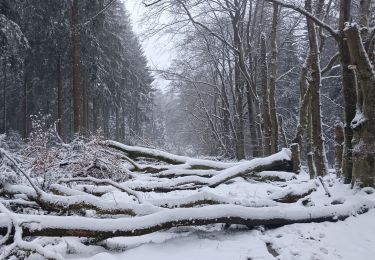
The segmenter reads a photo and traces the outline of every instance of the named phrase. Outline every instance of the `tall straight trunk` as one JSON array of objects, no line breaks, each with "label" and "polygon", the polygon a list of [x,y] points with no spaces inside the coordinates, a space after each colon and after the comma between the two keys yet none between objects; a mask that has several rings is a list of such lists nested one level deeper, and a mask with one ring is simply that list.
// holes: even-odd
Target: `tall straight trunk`
[{"label": "tall straight trunk", "polygon": [[[359,3],[360,3],[359,8],[359,25],[362,27],[368,28],[369,24],[369,13],[371,4],[371,0],[360,0]],[[364,32],[368,32],[368,30],[364,30],[361,33],[362,38],[364,36],[363,33]],[[365,40],[367,39],[362,39]]]},{"label": "tall straight trunk", "polygon": [[27,112],[28,101],[27,97],[28,91],[27,83],[28,83],[27,73],[25,70],[24,74],[23,91],[23,114],[23,127],[22,136],[25,140],[27,138],[28,134],[28,125],[27,127],[28,122],[27,117],[28,119],[28,110]]},{"label": "tall straight trunk", "polygon": [[245,158],[244,143],[244,129],[243,108],[243,91],[241,91],[242,86],[240,82],[238,82],[238,87],[237,85],[235,94],[236,92],[237,99],[236,108],[237,112],[235,120],[236,122],[236,137],[237,135],[236,144],[236,156],[238,160],[241,160]]},{"label": "tall straight trunk", "polygon": [[344,132],[343,127],[341,122],[337,121],[336,123],[335,121],[335,165],[336,175],[339,177],[341,177],[342,171],[342,162],[343,148],[344,136]]},{"label": "tall straight trunk", "polygon": [[272,21],[271,42],[271,60],[270,64],[271,70],[270,76],[269,93],[270,108],[271,130],[271,153],[273,154],[278,151],[278,138],[279,128],[277,115],[276,110],[275,90],[276,88],[277,68],[278,62],[277,58],[278,54],[277,45],[277,31],[278,9],[278,5],[274,3],[273,6],[273,17]]},{"label": "tall straight trunk", "polygon": [[241,71],[243,60],[240,56],[243,54],[243,50],[240,37],[241,33],[240,32],[240,14],[238,9],[232,21],[232,26],[234,31],[233,33],[234,45],[241,54],[239,55],[236,54],[235,61],[234,73],[235,81],[235,94],[236,108],[235,119],[236,141],[236,156],[238,160],[245,159],[244,140],[244,129],[243,96],[244,82],[245,76],[243,75],[244,71]]},{"label": "tall straight trunk", "polygon": [[109,138],[110,136],[109,126],[109,122],[110,112],[108,106],[105,104],[103,104],[102,109],[102,124],[104,137]]},{"label": "tall straight trunk", "polygon": [[86,81],[85,80],[83,86],[82,91],[82,128],[84,135],[88,135],[89,131],[88,126],[88,82]]},{"label": "tall straight trunk", "polygon": [[7,108],[6,97],[7,79],[7,60],[5,57],[3,64],[3,73],[4,77],[3,84],[3,133],[6,133],[7,131]]},{"label": "tall straight trunk", "polygon": [[61,55],[58,55],[57,62],[57,131],[61,138],[63,138],[63,95],[62,90],[63,86],[62,85],[63,83],[62,74]]},{"label": "tall straight trunk", "polygon": [[257,131],[256,126],[256,109],[254,104],[255,102],[255,98],[252,93],[251,86],[247,85],[246,83],[247,101],[248,115],[249,127],[250,139],[253,157],[258,157],[262,154],[259,148]]},{"label": "tall straight trunk", "polygon": [[373,66],[370,61],[367,53],[364,47],[359,27],[355,24],[349,24],[345,30],[345,34],[350,52],[350,57],[356,71],[358,82],[358,92],[362,92],[361,106],[357,109],[355,117],[351,123],[351,127],[354,129],[353,148],[353,177],[352,182],[363,186],[375,186],[375,105],[375,72]]},{"label": "tall straight trunk", "polygon": [[311,66],[311,56],[310,51],[307,54],[305,61],[302,67],[299,81],[300,93],[300,101],[298,117],[298,122],[295,136],[292,142],[294,143],[298,143],[301,151],[303,150],[303,141],[304,133],[306,129],[308,122],[308,118],[307,116],[309,107],[310,97],[311,96],[310,92],[310,88],[307,79],[308,71]]},{"label": "tall straight trunk", "polygon": [[[320,59],[319,48],[317,36],[317,31],[315,25],[311,19],[307,18],[307,25],[309,40],[311,60],[311,78],[309,83],[311,91],[311,107],[312,129],[314,149],[314,159],[316,170],[317,176],[325,176],[328,172],[327,165],[322,128],[321,115],[321,109],[320,90],[321,82]],[[311,0],[305,0],[305,6],[306,10],[310,12],[312,11],[312,5]]]},{"label": "tall straight trunk", "polygon": [[230,137],[230,118],[229,103],[227,95],[225,88],[225,84],[226,83],[222,82],[221,91],[221,104],[223,116],[223,123],[222,121],[223,129],[223,136],[224,142],[226,149],[226,156],[231,157],[232,157]]},{"label": "tall straight trunk", "polygon": [[79,8],[78,4],[79,0],[73,0],[71,13],[72,17],[71,19],[72,49],[72,58],[73,90],[73,118],[74,122],[73,124],[73,128],[75,134],[80,134],[81,130],[81,75],[80,52],[80,38],[79,15]]},{"label": "tall straight trunk", "polygon": [[[355,79],[354,72],[349,68],[350,64],[350,57],[349,50],[346,39],[343,36],[338,39],[339,50],[342,73],[342,88],[344,103],[344,140],[343,157],[342,174],[343,174],[345,183],[350,183],[352,179],[352,168],[353,170],[352,151],[353,147],[352,144],[353,134],[353,130],[351,127],[351,123],[355,116],[356,112],[356,98]],[[350,13],[351,9],[351,0],[340,0],[340,6],[339,29],[342,34],[345,27],[346,22],[350,21],[351,17]]]},{"label": "tall straight trunk", "polygon": [[118,105],[115,105],[115,138],[116,140],[120,140],[120,116],[119,109]]},{"label": "tall straight trunk", "polygon": [[262,112],[263,136],[264,134],[263,143],[263,152],[265,156],[271,155],[271,127],[270,106],[269,97],[268,74],[267,57],[266,44],[265,35],[266,34],[262,33],[260,43],[260,72],[262,91],[262,98],[263,102],[262,107]]},{"label": "tall straight trunk", "polygon": [[283,124],[282,116],[280,115],[278,115],[279,130],[281,137],[282,147],[284,147],[284,148],[288,147],[288,141],[287,139],[285,130]]},{"label": "tall straight trunk", "polygon": [[[253,95],[256,94],[256,85],[254,80],[252,76],[252,86],[247,81],[246,87],[248,115],[249,130],[252,155],[254,157],[259,157],[262,153],[261,149],[259,148],[259,144],[257,128],[257,120],[256,101],[256,97]],[[249,64],[249,68],[255,69],[256,67],[252,62],[253,57],[251,55],[251,47],[253,40],[255,30],[256,26],[256,22],[258,19],[258,14],[259,4],[260,0],[257,0],[255,4],[254,12],[252,12],[253,8],[253,4],[250,2],[249,6],[247,27],[246,30],[246,40],[247,38],[246,54]]]},{"label": "tall straight trunk", "polygon": [[308,106],[307,125],[306,131],[307,133],[307,160],[309,173],[310,179],[312,179],[316,177],[316,170],[314,164],[314,158],[313,145],[312,126],[311,107],[311,96],[309,96]]},{"label": "tall straight trunk", "polygon": [[95,134],[98,129],[98,101],[96,96],[94,95],[92,103],[92,130]]},{"label": "tall straight trunk", "polygon": [[120,140],[123,142],[125,142],[125,133],[126,135],[125,131],[126,127],[125,123],[126,113],[125,108],[123,105],[121,108],[120,128]]}]

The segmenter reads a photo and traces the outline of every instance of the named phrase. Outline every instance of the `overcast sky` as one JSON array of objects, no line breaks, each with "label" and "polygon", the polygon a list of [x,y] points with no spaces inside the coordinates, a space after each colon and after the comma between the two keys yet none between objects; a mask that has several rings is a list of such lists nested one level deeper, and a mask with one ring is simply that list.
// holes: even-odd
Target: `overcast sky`
[{"label": "overcast sky", "polygon": [[[143,12],[145,12],[145,7],[139,4],[142,2],[139,0],[125,0],[125,5],[130,15],[135,33],[140,36],[140,39],[149,63],[149,66],[153,69],[167,69],[171,63],[173,56],[173,52],[171,44],[165,37],[154,37],[145,39],[142,36],[143,29],[140,20],[142,16]],[[164,91],[166,90],[168,82],[159,79],[154,82],[154,86]]]}]

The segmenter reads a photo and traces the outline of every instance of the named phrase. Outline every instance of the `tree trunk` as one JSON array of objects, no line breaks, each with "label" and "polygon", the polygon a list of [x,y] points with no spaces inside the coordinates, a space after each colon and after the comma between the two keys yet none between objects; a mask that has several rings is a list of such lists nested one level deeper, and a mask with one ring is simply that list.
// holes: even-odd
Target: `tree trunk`
[{"label": "tree trunk", "polygon": [[109,138],[110,133],[109,128],[109,122],[110,112],[109,107],[105,104],[103,104],[102,109],[102,121],[103,133],[105,138]]},{"label": "tree trunk", "polygon": [[86,81],[85,80],[83,85],[82,100],[82,128],[83,134],[87,136],[89,134],[88,123],[88,84],[90,84]]},{"label": "tree trunk", "polygon": [[375,72],[362,43],[362,39],[360,34],[360,30],[357,25],[351,24],[345,29],[345,33],[352,63],[352,68],[356,70],[358,82],[358,92],[362,92],[362,105],[361,103],[362,112],[358,109],[355,117],[351,123],[351,127],[354,129],[353,150],[353,177],[352,182],[363,186],[375,186],[375,108],[374,104],[375,100]]},{"label": "tree trunk", "polygon": [[80,134],[81,130],[81,66],[80,61],[80,33],[79,12],[79,8],[78,4],[79,0],[73,0],[71,12],[72,17],[71,20],[72,54],[72,59],[73,91],[73,118],[74,122],[73,125],[73,129],[75,134]]},{"label": "tree trunk", "polygon": [[339,121],[335,123],[335,165],[336,175],[339,177],[341,177],[342,173],[342,164],[343,152],[344,132],[342,124]]},{"label": "tree trunk", "polygon": [[25,140],[27,138],[28,134],[28,112],[27,108],[28,104],[28,98],[27,100],[28,92],[28,82],[27,73],[28,72],[24,71],[24,75],[23,90],[23,127],[22,136]]},{"label": "tree trunk", "polygon": [[279,131],[282,138],[281,139],[282,143],[282,147],[284,148],[288,147],[288,142],[285,130],[283,124],[283,120],[281,115],[278,115]]},{"label": "tree trunk", "polygon": [[314,179],[316,176],[316,171],[314,163],[313,143],[312,131],[312,127],[311,108],[311,96],[309,96],[307,115],[307,160],[310,178],[310,179]]},{"label": "tree trunk", "polygon": [[262,89],[262,96],[263,100],[262,109],[262,118],[263,120],[262,125],[264,138],[263,147],[263,152],[265,156],[272,154],[271,153],[271,123],[270,110],[269,93],[268,80],[267,55],[265,37],[264,33],[262,33],[260,43],[260,73]]},{"label": "tree trunk", "polygon": [[311,66],[311,56],[310,51],[307,54],[305,61],[302,67],[299,81],[300,91],[300,104],[298,116],[298,123],[295,136],[292,143],[298,143],[301,151],[303,149],[303,139],[304,133],[307,127],[308,121],[308,113],[310,102],[311,93],[310,95],[310,88],[307,79],[308,70]]},{"label": "tree trunk", "polygon": [[57,130],[60,137],[63,138],[63,94],[62,90],[63,86],[62,87],[63,81],[62,76],[61,57],[61,55],[58,55],[57,66]]},{"label": "tree trunk", "polygon": [[[353,147],[352,145],[353,131],[350,125],[352,121],[355,116],[356,110],[356,98],[355,79],[353,71],[349,69],[350,61],[350,57],[349,50],[346,39],[343,36],[338,39],[339,50],[342,73],[342,89],[344,101],[344,140],[342,173],[345,179],[345,183],[350,183],[352,179],[352,168],[353,170],[352,151]],[[350,21],[351,17],[350,13],[351,7],[351,0],[340,0],[340,6],[339,29],[342,33],[345,27],[345,22]]]},{"label": "tree trunk", "polygon": [[[14,214],[17,218],[24,219],[25,224],[22,227],[24,236],[64,236],[93,237],[101,239],[123,236],[139,236],[179,226],[197,226],[221,223],[245,225],[249,227],[261,226],[274,227],[296,223],[331,222],[335,222],[339,220],[343,220],[353,215],[353,212],[360,214],[367,212],[372,206],[360,201],[355,204],[345,205],[334,205],[323,211],[318,207],[307,207],[298,208],[294,207],[284,208],[280,207],[275,209],[270,212],[270,208],[254,208],[235,205],[213,205],[199,208],[173,209],[158,212],[145,216],[130,218],[121,217],[117,218],[98,219],[85,217],[69,216],[45,216],[29,215],[27,216]],[[0,235],[6,234],[7,223],[5,222],[0,227]],[[31,228],[29,223],[38,223],[38,228]],[[5,218],[5,214],[1,214],[0,216]],[[286,216],[295,216],[290,218]]]},{"label": "tree trunk", "polygon": [[276,89],[277,67],[278,60],[277,59],[278,52],[277,49],[277,29],[278,9],[278,5],[274,3],[273,6],[273,17],[272,21],[271,42],[271,71],[270,75],[269,94],[270,109],[271,129],[271,153],[276,153],[278,150],[278,136],[279,128],[276,110],[275,89]]},{"label": "tree trunk", "polygon": [[98,101],[96,96],[94,95],[93,99],[92,116],[93,127],[92,131],[96,133],[98,129]]},{"label": "tree trunk", "polygon": [[3,64],[3,73],[4,77],[3,84],[3,133],[6,133],[7,131],[7,108],[6,97],[7,79],[7,60],[5,57]]},{"label": "tree trunk", "polygon": [[[319,176],[323,176],[328,173],[326,156],[325,151],[323,135],[322,131],[321,112],[320,90],[321,82],[320,59],[319,49],[318,45],[317,32],[315,25],[311,19],[307,18],[307,26],[309,38],[310,51],[311,59],[311,78],[309,83],[311,90],[311,110],[312,126],[312,130],[314,149],[314,160],[318,177]],[[305,2],[306,10],[311,12],[312,8],[311,0],[306,0]]]},{"label": "tree trunk", "polygon": [[[235,95],[236,107],[235,118],[236,140],[236,154],[237,160],[241,160],[245,158],[244,143],[244,128],[243,107],[243,103],[244,81],[244,76],[241,71],[242,63],[240,55],[236,54],[235,61],[235,66],[234,71],[235,75]],[[240,17],[239,10],[236,10],[236,13],[232,21],[232,26],[234,31],[233,33],[234,45],[237,50],[241,51],[240,26]]]}]

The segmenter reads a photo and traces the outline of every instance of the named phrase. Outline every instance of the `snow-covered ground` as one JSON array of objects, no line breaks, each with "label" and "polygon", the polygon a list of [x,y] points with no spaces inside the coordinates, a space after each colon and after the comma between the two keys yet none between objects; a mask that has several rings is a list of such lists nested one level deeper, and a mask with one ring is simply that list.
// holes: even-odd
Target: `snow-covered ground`
[{"label": "snow-covered ground", "polygon": [[[114,260],[121,259],[184,260],[215,259],[232,260],[280,259],[291,260],[318,260],[323,259],[332,260],[336,259],[359,260],[371,260],[375,253],[375,208],[361,215],[353,216],[343,221],[289,225],[273,229],[266,230],[262,227],[251,229],[241,226],[224,227],[220,224],[196,227],[181,227],[136,237],[121,237],[108,239],[97,246],[86,246],[79,242],[80,238],[66,238],[57,242],[55,246],[47,245],[48,248],[59,252],[70,259]],[[234,200],[243,201],[266,199],[281,193],[285,193],[285,187],[288,183],[288,189],[298,190],[315,184],[314,181],[310,181],[307,175],[301,175],[294,179],[287,175],[288,182],[265,182],[245,181],[240,178],[230,184],[223,184],[215,188],[203,188],[204,191]],[[375,203],[375,193],[368,194],[358,189],[351,189],[349,185],[344,185],[332,176],[324,178],[332,197],[327,197],[321,185],[310,196],[310,204],[317,206],[329,206],[332,202],[343,203],[348,198],[355,196],[364,197]],[[146,193],[142,194],[144,200],[164,200],[182,198],[196,193],[196,191],[176,191],[167,193]],[[113,191],[110,196],[117,201],[130,200],[121,193]],[[273,172],[266,172],[267,177]],[[302,208],[301,201],[297,202]],[[285,207],[291,206],[285,203]],[[71,254],[66,254],[67,250]]]}]

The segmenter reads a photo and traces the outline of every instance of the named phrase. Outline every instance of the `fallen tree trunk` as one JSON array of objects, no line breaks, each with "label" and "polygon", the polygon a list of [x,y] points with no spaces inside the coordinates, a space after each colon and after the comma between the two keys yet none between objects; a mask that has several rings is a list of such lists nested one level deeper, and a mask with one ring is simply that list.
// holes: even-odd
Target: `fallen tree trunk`
[{"label": "fallen tree trunk", "polygon": [[89,194],[83,195],[59,196],[42,191],[38,194],[30,187],[18,185],[11,185],[7,184],[0,191],[0,193],[12,195],[19,194],[23,194],[40,205],[43,209],[51,211],[61,211],[65,212],[70,211],[78,211],[82,209],[89,209],[96,210],[100,214],[123,214],[132,216],[141,215],[145,215],[156,212],[163,209],[149,204],[138,204],[134,203],[118,202],[110,200],[105,200]]},{"label": "fallen tree trunk", "polygon": [[184,189],[196,189],[205,186],[212,188],[214,188],[228,181],[237,177],[248,177],[255,174],[256,172],[267,171],[271,171],[281,169],[292,172],[291,153],[289,149],[283,149],[282,151],[264,158],[257,158],[250,161],[240,163],[232,167],[220,171],[215,175],[209,178],[197,176],[187,176],[169,180],[169,179],[163,182],[158,181],[156,182],[147,182],[147,188],[143,182],[134,181],[136,182],[129,181],[123,184],[135,191],[150,192],[166,192]]},{"label": "fallen tree trunk", "polygon": [[[375,202],[363,198],[357,197],[356,199],[348,200],[343,204],[318,207],[312,207],[306,208],[299,206],[282,207],[260,208],[250,208],[234,205],[220,205],[208,206],[200,208],[178,209],[174,209],[162,211],[145,216],[130,218],[104,219],[98,219],[82,217],[68,216],[55,216],[14,214],[23,222],[24,236],[66,236],[93,237],[103,239],[121,236],[139,236],[178,226],[196,226],[220,223],[231,224],[241,224],[250,227],[262,225],[272,227],[298,223],[305,223],[343,220],[355,214],[360,214],[366,212],[371,208],[375,207]],[[0,234],[5,234],[8,224],[7,219],[4,214],[0,214]]]},{"label": "fallen tree trunk", "polygon": [[[116,186],[128,189],[133,192],[139,191],[142,192],[169,192],[179,190],[194,190],[206,186],[214,188],[228,181],[237,177],[252,177],[256,172],[282,170],[290,172],[292,171],[291,153],[289,149],[283,149],[282,151],[264,158],[257,158],[252,160],[239,163],[229,168],[218,171],[216,174],[209,178],[205,177],[190,175],[192,176],[184,176],[172,179],[164,179],[166,180],[159,179],[156,181],[147,181],[147,182],[135,180],[136,181],[128,181]],[[71,182],[76,180],[79,181],[82,180],[78,178],[76,179],[72,178],[68,180]],[[89,193],[94,193],[87,190],[82,190]],[[102,193],[98,193],[98,195],[102,195]],[[105,184],[105,181],[101,182]]]},{"label": "fallen tree trunk", "polygon": [[294,203],[303,198],[309,195],[313,192],[317,190],[317,187],[314,181],[312,181],[307,185],[303,187],[295,188],[283,189],[279,191],[277,191],[271,194],[268,198],[281,203]]},{"label": "fallen tree trunk", "polygon": [[[127,156],[133,159],[138,158],[148,158],[157,160],[171,164],[175,165],[184,164],[188,164],[185,166],[195,169],[225,169],[236,165],[239,163],[229,163],[217,161],[201,159],[194,159],[189,157],[172,154],[167,152],[149,148],[125,145],[121,143],[112,140],[108,140],[101,143],[103,145],[123,152],[127,154]],[[139,165],[138,167],[142,169]]]}]

